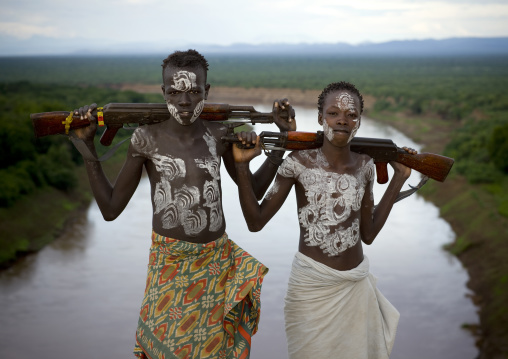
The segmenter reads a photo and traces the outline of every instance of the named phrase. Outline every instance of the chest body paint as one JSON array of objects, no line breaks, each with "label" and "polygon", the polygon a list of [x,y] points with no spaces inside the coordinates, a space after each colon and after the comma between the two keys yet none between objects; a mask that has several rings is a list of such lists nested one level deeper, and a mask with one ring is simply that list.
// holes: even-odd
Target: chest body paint
[{"label": "chest body paint", "polygon": [[210,214],[210,231],[217,231],[222,227],[223,221],[223,217],[220,187],[220,160],[217,154],[215,138],[207,132],[203,137],[204,141],[207,143],[209,150],[211,156],[205,157],[201,159],[195,159],[195,162],[198,167],[204,169],[211,176],[211,180],[205,181],[203,192],[205,201],[204,206],[209,208]]},{"label": "chest body paint", "polygon": [[[133,156],[145,156],[151,160],[156,170],[160,175],[160,180],[155,185],[153,201],[155,214],[160,214],[163,228],[170,229],[182,226],[185,233],[190,236],[196,236],[208,227],[209,231],[217,231],[222,227],[223,219],[220,191],[220,160],[216,152],[216,142],[212,135],[207,132],[202,138],[209,149],[210,155],[199,159],[194,159],[195,166],[203,170],[203,175],[212,177],[210,181],[206,180],[202,190],[195,186],[184,185],[177,187],[172,186],[174,181],[185,178],[187,171],[186,164],[183,159],[169,155],[161,155],[157,147],[153,146],[155,142],[152,136],[135,131],[130,141],[139,153]],[[210,209],[210,218],[200,204],[201,196],[205,198],[204,206]]]},{"label": "chest body paint", "polygon": [[350,220],[352,213],[360,210],[363,197],[366,190],[372,191],[371,185],[367,190],[367,184],[374,178],[374,166],[372,161],[365,162],[358,168],[354,174],[342,174],[328,171],[329,165],[320,149],[299,152],[304,163],[311,164],[307,166],[293,157],[288,157],[278,170],[280,175],[296,178],[304,188],[307,204],[299,209],[299,220],[301,227],[305,229],[304,240],[308,246],[318,246],[330,256],[335,256],[356,244],[360,238],[359,223],[358,216],[348,226],[344,226],[345,221]]}]

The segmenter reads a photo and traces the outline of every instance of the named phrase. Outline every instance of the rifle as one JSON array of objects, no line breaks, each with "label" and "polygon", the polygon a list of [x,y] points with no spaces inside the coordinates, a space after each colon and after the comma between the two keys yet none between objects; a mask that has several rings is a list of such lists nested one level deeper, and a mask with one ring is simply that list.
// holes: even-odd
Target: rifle
[{"label": "rifle", "polygon": [[[106,128],[100,139],[101,145],[110,146],[119,128],[127,128],[131,124],[147,125],[161,122],[170,119],[170,114],[165,103],[110,103],[93,111],[92,115],[98,119],[99,126],[104,125]],[[273,113],[260,113],[251,106],[236,106],[227,104],[205,103],[203,110],[199,118],[210,121],[227,122],[232,123],[234,127],[246,123],[274,123]],[[49,135],[68,133],[69,130],[90,126],[90,121],[86,118],[81,120],[79,115],[66,111],[50,112],[30,114],[36,137],[41,137]]]},{"label": "rifle", "polygon": [[[393,141],[388,139],[354,137],[350,142],[352,151],[359,153],[366,154],[372,158],[376,166],[377,179],[378,183],[383,184],[388,181],[387,165],[389,161],[394,161],[405,165],[421,173],[426,176],[441,182],[445,180],[454,162],[454,159],[447,157],[431,153],[410,154],[401,148],[397,147]],[[260,133],[261,144],[264,150],[296,150],[313,149],[321,147],[323,143],[323,131],[311,132],[290,131],[286,132],[267,132],[265,131]],[[223,141],[234,143],[240,142],[236,136],[230,135],[222,138]]]}]

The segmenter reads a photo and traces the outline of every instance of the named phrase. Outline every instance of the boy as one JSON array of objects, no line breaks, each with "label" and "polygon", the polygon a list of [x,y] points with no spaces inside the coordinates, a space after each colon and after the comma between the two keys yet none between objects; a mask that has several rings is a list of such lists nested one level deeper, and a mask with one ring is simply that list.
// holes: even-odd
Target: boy
[{"label": "boy", "polygon": [[[289,281],[284,310],[289,354],[290,359],[323,358],[388,358],[392,348],[399,316],[397,311],[376,288],[376,280],[369,272],[369,261],[363,254],[361,242],[371,244],[383,226],[402,186],[410,174],[410,169],[398,163],[390,163],[396,172],[378,205],[374,207],[373,188],[375,168],[372,158],[350,151],[350,142],[359,128],[363,109],[363,97],[352,84],[345,82],[329,84],[318,98],[318,123],[323,126],[324,138],[323,146],[319,149],[291,152],[281,165],[273,185],[259,206],[252,190],[248,166],[249,161],[260,153],[259,143],[255,149],[241,150],[235,146],[233,152],[236,163],[240,202],[250,231],[259,231],[279,209],[294,185],[297,199],[300,233],[299,250],[295,256]],[[405,149],[414,154],[415,150]]]},{"label": "boy", "polygon": [[[250,338],[256,331],[259,318],[259,298],[262,280],[268,269],[227,238],[221,199],[220,163],[222,158],[230,175],[236,179],[231,147],[220,140],[228,131],[223,124],[203,121],[199,117],[211,86],[206,82],[208,66],[206,59],[195,50],[176,52],[164,59],[162,92],[171,116],[169,120],[156,124],[141,126],[133,132],[125,163],[114,185],[110,184],[103,171],[100,162],[85,158],[85,165],[96,201],[105,219],[114,220],[124,209],[138,186],[144,166],[151,185],[153,216],[153,229],[145,294],[142,304],[136,337],[135,355],[141,358],[180,358],[187,357],[212,358],[249,357]],[[253,189],[257,196],[262,197],[276,173],[277,165],[268,160],[252,177]],[[293,111],[286,99],[273,104],[276,124],[284,131],[295,127]],[[92,153],[96,155],[93,141],[96,127],[95,123],[90,127],[74,131],[76,136],[83,140]],[[77,113],[90,118],[91,111],[97,107],[93,104],[79,109]],[[247,142],[255,142],[255,134],[241,134],[240,138]],[[279,116],[287,111],[287,122]]]}]

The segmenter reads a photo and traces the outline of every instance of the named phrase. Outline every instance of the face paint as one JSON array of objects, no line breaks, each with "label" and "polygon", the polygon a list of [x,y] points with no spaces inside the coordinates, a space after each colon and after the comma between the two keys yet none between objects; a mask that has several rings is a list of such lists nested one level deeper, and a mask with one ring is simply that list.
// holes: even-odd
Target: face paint
[{"label": "face paint", "polygon": [[188,124],[184,123],[179,114],[178,111],[174,105],[168,100],[166,102],[168,109],[168,110],[172,116],[174,118],[182,125],[187,125],[191,124],[198,118],[202,111],[204,107],[204,100],[202,100],[198,103],[193,112],[193,114]]},{"label": "face paint", "polygon": [[[345,111],[358,112],[356,106],[354,99],[349,93],[345,92],[343,92],[336,97],[337,101],[336,105],[341,111]],[[356,134],[360,124],[359,118],[357,118],[353,120],[355,123],[353,130],[352,130],[348,139],[348,143],[353,139]]]},{"label": "face paint", "polygon": [[[188,92],[192,91],[197,88],[196,79],[196,74],[193,72],[182,70],[173,74],[173,80],[174,84],[170,86],[177,91],[184,92]],[[179,114],[175,106],[168,100],[165,100],[169,111],[173,118],[175,118],[177,122],[183,125],[187,125],[191,124],[198,118],[202,111],[204,106],[204,100],[200,101],[195,108],[192,116],[188,123],[184,123]]]},{"label": "face paint", "polygon": [[360,120],[358,118],[352,121],[356,122],[354,127],[350,134],[349,138],[348,139],[348,143],[353,139],[356,134],[358,129],[360,126]]},{"label": "face paint", "polygon": [[178,91],[186,92],[190,91],[194,88],[197,87],[196,82],[196,74],[192,72],[183,70],[175,73],[173,76],[174,85],[171,85],[172,88]]},{"label": "face paint", "polygon": [[348,111],[346,110],[352,111],[356,111],[356,107],[355,105],[354,98],[349,94],[345,92],[343,93],[342,93],[336,97],[337,101],[337,107],[342,111]]},{"label": "face paint", "polygon": [[325,118],[323,121],[323,132],[326,137],[329,141],[332,141],[334,136],[334,133],[332,128],[330,127],[329,126]]}]

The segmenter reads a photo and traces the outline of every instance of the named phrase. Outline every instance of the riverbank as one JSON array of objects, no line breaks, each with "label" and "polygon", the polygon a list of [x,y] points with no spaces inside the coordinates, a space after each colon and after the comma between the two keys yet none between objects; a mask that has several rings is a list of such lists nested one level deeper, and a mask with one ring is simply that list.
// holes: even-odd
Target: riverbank
[{"label": "riverbank", "polygon": [[[419,191],[420,195],[440,208],[440,214],[452,227],[456,235],[455,241],[445,247],[459,259],[468,272],[469,278],[468,286],[474,293],[471,299],[479,309],[480,323],[464,323],[464,328],[470,330],[476,338],[480,353],[479,359],[508,358],[508,278],[508,241],[508,219],[499,214],[496,203],[496,191],[487,185],[475,185],[468,183],[464,177],[457,174],[453,168],[444,184],[432,181]],[[451,134],[459,125],[421,116],[408,117],[405,113],[392,114],[367,112],[368,116],[382,122],[389,124],[425,146],[422,151],[441,153],[448,142]]]},{"label": "riverbank", "polygon": [[[75,221],[85,214],[93,198],[84,166],[78,169],[76,187],[68,192],[62,191],[49,186],[43,187],[36,192],[23,198],[10,207],[6,208],[0,208],[0,270],[8,268],[18,261],[27,256],[33,255],[67,231]],[[123,151],[119,151],[103,165],[104,169],[110,179],[114,179],[123,164]]]}]

